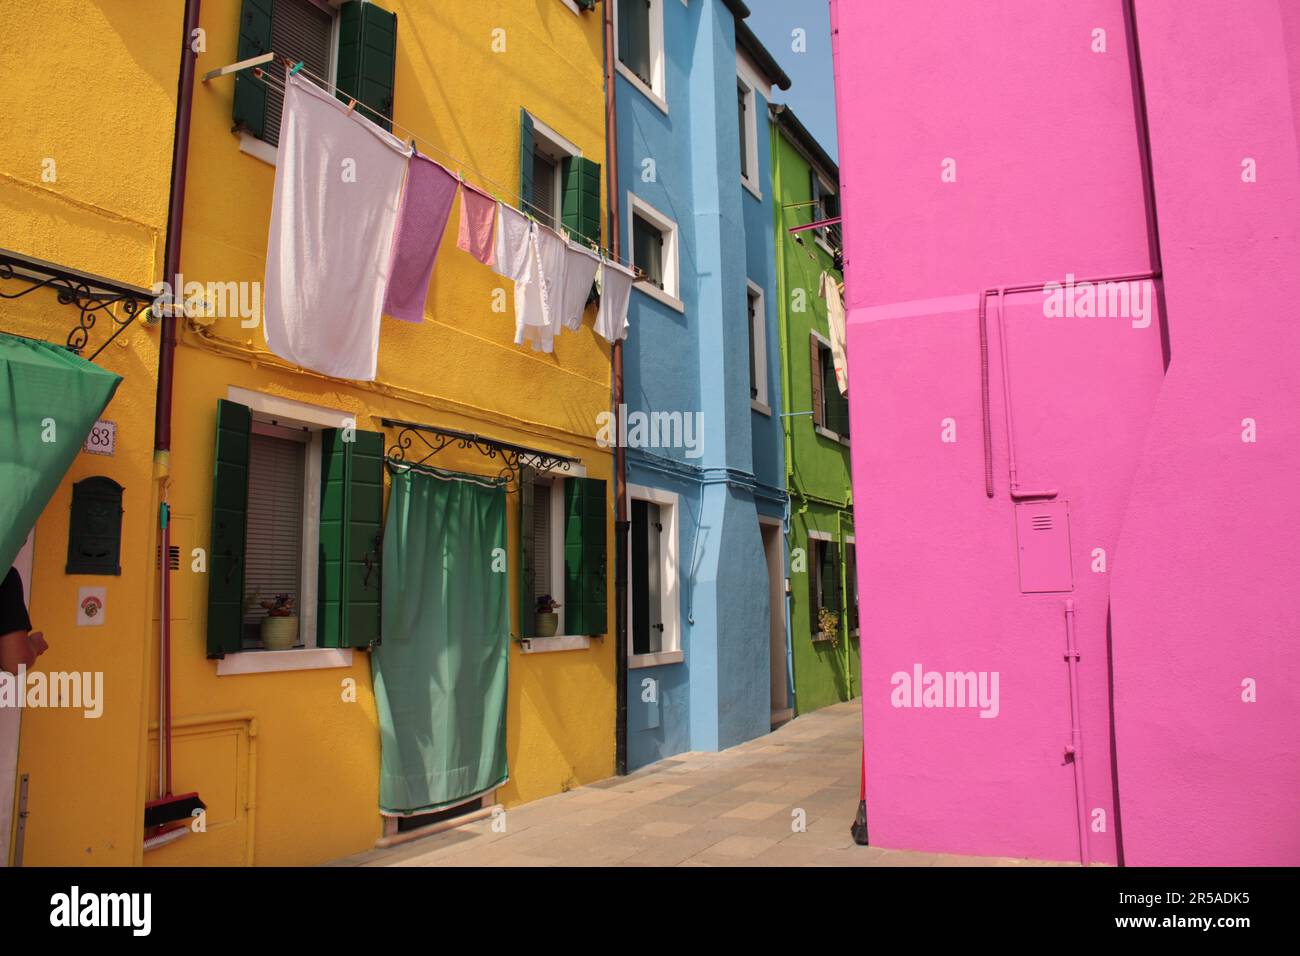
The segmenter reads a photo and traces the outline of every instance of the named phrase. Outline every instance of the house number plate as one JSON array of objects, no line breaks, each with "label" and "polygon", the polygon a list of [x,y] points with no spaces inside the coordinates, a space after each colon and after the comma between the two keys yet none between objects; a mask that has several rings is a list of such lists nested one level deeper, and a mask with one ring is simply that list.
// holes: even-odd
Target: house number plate
[{"label": "house number plate", "polygon": [[84,449],[88,453],[110,456],[115,455],[116,423],[106,420],[97,420],[86,439]]}]

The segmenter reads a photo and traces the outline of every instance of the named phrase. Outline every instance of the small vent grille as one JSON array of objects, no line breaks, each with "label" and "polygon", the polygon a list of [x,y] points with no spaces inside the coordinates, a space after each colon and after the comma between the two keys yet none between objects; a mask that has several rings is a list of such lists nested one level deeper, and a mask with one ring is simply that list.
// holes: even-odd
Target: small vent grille
[{"label": "small vent grille", "polygon": [[[172,544],[168,549],[168,562],[169,570],[176,571],[180,569],[180,547]],[[156,555],[155,566],[158,566],[161,547],[156,550]]]},{"label": "small vent grille", "polygon": [[1053,519],[1051,514],[1040,514],[1032,516],[1031,521],[1031,526],[1034,531],[1051,531],[1053,527]]}]

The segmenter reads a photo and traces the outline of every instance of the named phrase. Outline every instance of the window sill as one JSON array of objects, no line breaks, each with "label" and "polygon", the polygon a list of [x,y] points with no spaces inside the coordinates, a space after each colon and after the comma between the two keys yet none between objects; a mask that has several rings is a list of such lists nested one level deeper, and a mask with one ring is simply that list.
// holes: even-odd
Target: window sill
[{"label": "window sill", "polygon": [[273,167],[277,166],[277,148],[245,132],[240,132],[239,137],[239,144],[240,152],[259,160]]},{"label": "window sill", "polygon": [[591,644],[591,637],[583,635],[557,635],[549,637],[541,637],[523,638],[519,639],[520,653],[525,654],[535,654],[588,649]]},{"label": "window sill", "polygon": [[822,643],[829,644],[834,643],[837,639],[837,635],[830,635],[820,631],[812,635],[812,643]]},{"label": "window sill", "polygon": [[354,652],[352,648],[299,648],[301,649],[266,651],[246,651],[229,654],[217,661],[217,676],[231,676],[243,674],[339,668],[352,667]]},{"label": "window sill", "polygon": [[681,313],[685,313],[684,304],[680,299],[648,282],[640,281],[633,285],[635,289]]},{"label": "window sill", "polygon": [[763,198],[761,190],[755,180],[749,179],[742,176],[741,179],[742,185],[757,199],[761,202]]},{"label": "window sill", "polygon": [[769,405],[756,399],[751,399],[751,409],[771,418],[772,411]]},{"label": "window sill", "polygon": [[627,665],[629,669],[645,668],[680,663],[684,661],[684,651],[664,651],[647,654],[633,654],[629,656]]},{"label": "window sill", "polygon": [[838,442],[848,447],[850,443],[848,436],[842,436],[838,433],[819,425],[815,427],[816,433],[834,441]]},{"label": "window sill", "polygon": [[668,115],[669,109],[667,102],[661,95],[657,93],[639,77],[623,64],[622,60],[616,60],[616,68],[618,73],[660,110],[663,114]]}]

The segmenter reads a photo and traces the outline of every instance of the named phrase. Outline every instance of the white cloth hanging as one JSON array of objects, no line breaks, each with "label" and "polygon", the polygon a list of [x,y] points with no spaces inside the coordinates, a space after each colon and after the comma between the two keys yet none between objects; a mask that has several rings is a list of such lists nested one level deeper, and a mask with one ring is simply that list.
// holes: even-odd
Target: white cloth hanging
[{"label": "white cloth hanging", "polygon": [[840,288],[834,277],[827,272],[822,271],[819,282],[819,294],[826,299],[830,341],[837,386],[842,396],[847,394],[848,382],[846,351],[846,318]]},{"label": "white cloth hanging", "polygon": [[390,254],[410,147],[299,75],[286,79],[265,273],[264,333],[268,349],[288,362],[334,377],[371,382],[376,377],[381,308],[385,298]]},{"label": "white cloth hanging", "polygon": [[594,330],[612,344],[627,337],[630,295],[636,274],[610,259],[603,259],[600,271],[600,302]]},{"label": "white cloth hanging", "polygon": [[563,328],[572,331],[580,329],[588,298],[601,262],[599,255],[571,239],[567,243],[565,267],[560,294],[560,323]]},{"label": "white cloth hanging", "polygon": [[550,228],[534,223],[533,234],[536,268],[541,281],[535,284],[540,292],[542,313],[545,320],[540,326],[529,323],[517,324],[516,344],[531,343],[534,351],[553,352],[553,339],[561,332],[562,299],[567,271],[568,244],[560,235]]}]

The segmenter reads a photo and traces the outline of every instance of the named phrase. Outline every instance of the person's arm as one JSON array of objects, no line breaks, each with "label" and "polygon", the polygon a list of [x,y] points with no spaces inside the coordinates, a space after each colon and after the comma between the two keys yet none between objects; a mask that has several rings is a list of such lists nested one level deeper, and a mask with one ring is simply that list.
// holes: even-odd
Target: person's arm
[{"label": "person's arm", "polygon": [[30,667],[47,645],[39,632],[31,633],[31,625],[23,595],[22,580],[16,569],[12,567],[0,585],[0,669],[16,675],[20,666]]}]

